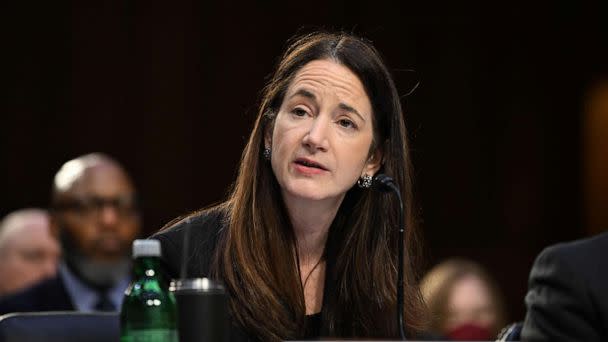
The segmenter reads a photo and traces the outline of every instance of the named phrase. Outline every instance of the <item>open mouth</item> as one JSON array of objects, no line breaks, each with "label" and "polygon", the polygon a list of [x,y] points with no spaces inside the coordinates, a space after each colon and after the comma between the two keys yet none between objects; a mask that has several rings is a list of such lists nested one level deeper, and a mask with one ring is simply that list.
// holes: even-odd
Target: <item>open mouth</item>
[{"label": "open mouth", "polygon": [[322,165],[311,160],[303,158],[299,158],[294,161],[296,164],[311,168],[316,168],[322,170],[327,171],[327,168],[326,168]]}]

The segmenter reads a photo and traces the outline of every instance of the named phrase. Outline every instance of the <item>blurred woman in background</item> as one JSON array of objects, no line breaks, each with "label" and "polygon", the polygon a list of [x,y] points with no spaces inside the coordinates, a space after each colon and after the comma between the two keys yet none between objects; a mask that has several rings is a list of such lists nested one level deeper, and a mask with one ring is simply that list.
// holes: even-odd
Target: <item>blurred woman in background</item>
[{"label": "blurred woman in background", "polygon": [[484,269],[478,264],[469,260],[453,258],[442,262],[429,271],[421,281],[421,289],[431,315],[430,333],[438,338],[448,338],[454,340],[494,340],[506,323],[506,315],[502,295],[495,283]]}]

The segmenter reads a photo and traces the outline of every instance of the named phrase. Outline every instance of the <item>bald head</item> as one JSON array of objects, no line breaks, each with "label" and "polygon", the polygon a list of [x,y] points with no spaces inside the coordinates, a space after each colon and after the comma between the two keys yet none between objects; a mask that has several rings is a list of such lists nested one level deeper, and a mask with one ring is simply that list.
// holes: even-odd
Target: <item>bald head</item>
[{"label": "bald head", "polygon": [[61,196],[77,189],[79,185],[87,182],[87,178],[91,178],[90,172],[95,172],[104,175],[110,173],[116,174],[121,181],[125,181],[128,187],[132,188],[132,184],[123,168],[118,162],[106,155],[101,153],[93,153],[84,155],[71,160],[62,165],[62,166],[55,176],[53,186],[53,201],[59,200]]},{"label": "bald head", "polygon": [[60,254],[60,247],[58,241],[51,233],[49,226],[49,217],[46,211],[39,209],[25,209],[8,214],[0,223],[0,273],[3,279],[0,283],[0,295],[8,294],[32,285],[41,280],[55,274]]}]

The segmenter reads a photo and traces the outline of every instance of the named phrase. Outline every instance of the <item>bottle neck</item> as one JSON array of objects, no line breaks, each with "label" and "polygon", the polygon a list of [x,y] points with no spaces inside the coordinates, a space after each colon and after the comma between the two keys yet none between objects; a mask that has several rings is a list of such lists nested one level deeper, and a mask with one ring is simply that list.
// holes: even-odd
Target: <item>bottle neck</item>
[{"label": "bottle neck", "polygon": [[134,265],[133,271],[136,278],[143,277],[156,277],[161,275],[159,274],[160,268],[160,258],[156,256],[143,256],[135,258]]}]

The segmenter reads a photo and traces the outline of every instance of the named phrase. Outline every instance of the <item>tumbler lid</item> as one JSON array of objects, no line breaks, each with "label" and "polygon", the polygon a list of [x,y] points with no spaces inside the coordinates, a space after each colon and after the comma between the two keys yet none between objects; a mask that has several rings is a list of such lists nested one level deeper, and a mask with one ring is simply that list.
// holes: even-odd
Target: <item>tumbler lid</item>
[{"label": "tumbler lid", "polygon": [[161,257],[161,248],[160,241],[152,239],[138,239],[133,241],[132,250],[133,254],[133,258],[142,257]]},{"label": "tumbler lid", "polygon": [[188,279],[183,279],[173,280],[170,285],[170,291],[191,291],[214,292],[224,292],[225,289],[221,282],[217,281],[207,278],[192,278]]}]

